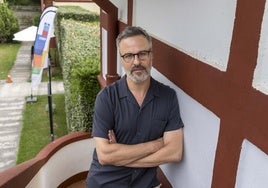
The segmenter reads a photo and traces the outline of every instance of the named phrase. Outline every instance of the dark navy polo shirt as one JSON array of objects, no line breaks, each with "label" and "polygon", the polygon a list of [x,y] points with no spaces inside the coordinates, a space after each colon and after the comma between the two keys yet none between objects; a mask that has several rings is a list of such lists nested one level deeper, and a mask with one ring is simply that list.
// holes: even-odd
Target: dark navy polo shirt
[{"label": "dark navy polo shirt", "polygon": [[[175,90],[151,78],[150,86],[141,107],[137,102],[128,88],[126,81],[126,75],[119,80],[100,91],[96,98],[94,110],[93,137],[99,137],[108,139],[108,130],[112,129],[115,133],[118,143],[125,144],[136,144],[154,140],[163,136],[164,132],[180,129],[184,126],[180,116],[179,106]],[[156,167],[150,168],[132,168],[120,166],[119,167],[110,165],[100,165],[97,156],[95,149],[93,157],[93,161],[91,165],[87,180],[88,186],[96,188],[100,187],[107,188],[122,188],[130,187],[133,188],[148,188],[156,186],[160,183],[159,182],[156,177]]]}]

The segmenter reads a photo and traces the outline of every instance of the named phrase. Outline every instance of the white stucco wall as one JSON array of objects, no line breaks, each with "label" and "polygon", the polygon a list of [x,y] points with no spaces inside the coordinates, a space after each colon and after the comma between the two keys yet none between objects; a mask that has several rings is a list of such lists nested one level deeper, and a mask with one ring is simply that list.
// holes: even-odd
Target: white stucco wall
[{"label": "white stucco wall", "polygon": [[182,161],[179,163],[173,163],[162,165],[161,168],[174,188],[206,188],[211,187],[212,176],[213,174],[214,162],[217,145],[220,126],[220,119],[208,109],[203,106],[192,98],[171,82],[159,72],[155,69],[152,69],[152,76],[156,79],[170,86],[176,90],[178,96],[180,107],[182,119],[185,125],[184,130],[184,152]]},{"label": "white stucco wall", "polygon": [[199,1],[193,0],[171,0],[167,1],[159,0],[134,0],[134,10],[133,25],[142,26],[151,34],[160,40],[180,50],[193,57],[222,71],[226,70],[228,63],[230,47],[235,16],[236,4],[236,0],[220,0],[222,1],[208,0]]},{"label": "white stucco wall", "polygon": [[127,11],[128,1],[124,0],[110,0],[110,2],[112,2],[117,8],[118,6],[118,17],[121,22],[127,23],[127,18],[128,14]]},{"label": "white stucco wall", "polygon": [[[211,0],[198,1],[190,0],[171,0],[167,1],[157,0],[134,0],[133,25],[137,25],[143,27],[154,37],[167,44],[193,57],[222,71],[225,71],[228,65],[229,54],[235,16],[236,4],[236,0],[221,0],[217,1]],[[188,188],[194,187],[203,188],[211,187],[213,172],[215,155],[218,142],[218,136],[220,128],[220,118],[201,104],[196,101],[171,82],[153,67],[152,72],[152,76],[156,79],[170,86],[176,90],[180,105],[182,118],[185,124],[184,133],[184,153],[182,162],[162,165],[161,167],[163,171],[168,178],[173,187]],[[259,186],[267,185],[267,180],[262,179],[262,175],[268,174],[267,169],[267,155],[259,151],[256,146],[249,144],[249,142],[243,142],[236,182],[236,188],[243,187],[247,183],[251,184],[257,181]],[[266,7],[263,21],[261,37],[259,48],[258,64],[255,71],[253,86],[263,92],[268,94],[268,35],[264,34],[268,32],[268,16]],[[119,7],[119,19],[127,23],[126,3],[121,0],[111,0],[115,5]],[[122,75],[124,72],[120,67],[118,57],[118,73]],[[251,160],[252,156],[260,161]],[[256,172],[254,178],[252,181],[251,176]]]},{"label": "white stucco wall", "polygon": [[236,183],[235,188],[267,188],[268,186],[268,155],[263,152],[259,148],[249,141],[245,139],[242,144],[242,147],[240,157],[239,164],[237,172]]},{"label": "white stucco wall", "polygon": [[54,154],[38,172],[35,176],[26,187],[29,188],[49,188],[58,187],[62,182],[71,177],[81,172],[87,171],[89,169],[92,159],[93,155],[93,151],[95,147],[93,139],[86,139],[69,144],[62,148]]},{"label": "white stucco wall", "polygon": [[254,87],[267,95],[268,95],[268,4],[266,0],[266,3],[263,20],[262,25],[258,52],[257,65],[254,73],[253,86]]},{"label": "white stucco wall", "polygon": [[107,47],[108,49],[107,44],[107,29],[106,31],[103,27],[101,30],[102,34],[102,55],[101,53],[102,57],[102,72],[103,78],[105,78],[106,80],[107,68]]}]

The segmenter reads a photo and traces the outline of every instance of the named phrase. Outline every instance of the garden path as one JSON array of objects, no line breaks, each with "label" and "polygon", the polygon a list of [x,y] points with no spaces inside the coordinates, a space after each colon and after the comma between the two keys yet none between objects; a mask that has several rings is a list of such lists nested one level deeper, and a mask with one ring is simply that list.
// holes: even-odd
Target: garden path
[{"label": "garden path", "polygon": [[[31,88],[31,84],[29,80],[31,73],[31,46],[34,44],[31,42],[22,42],[22,44],[17,55],[15,63],[10,72],[12,82],[8,84],[7,80],[0,80],[0,172],[13,166],[16,165],[17,154],[18,150],[20,136],[22,125],[22,113],[26,103],[26,99],[32,95],[34,96],[41,95],[45,95],[48,93],[47,88],[47,82],[40,83],[37,87]],[[63,82],[52,82],[52,94],[60,93],[64,93]]]}]

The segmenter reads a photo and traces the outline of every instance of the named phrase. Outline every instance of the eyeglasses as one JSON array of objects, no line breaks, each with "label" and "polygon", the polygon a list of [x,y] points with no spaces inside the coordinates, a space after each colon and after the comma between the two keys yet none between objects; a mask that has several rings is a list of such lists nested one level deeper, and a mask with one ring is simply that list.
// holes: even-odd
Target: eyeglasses
[{"label": "eyeglasses", "polygon": [[136,54],[138,58],[141,61],[147,60],[151,51],[149,50],[144,50],[142,51],[141,51],[137,53],[133,54],[134,53],[127,53],[123,55],[121,55],[121,56],[126,63],[132,63],[134,61]]}]

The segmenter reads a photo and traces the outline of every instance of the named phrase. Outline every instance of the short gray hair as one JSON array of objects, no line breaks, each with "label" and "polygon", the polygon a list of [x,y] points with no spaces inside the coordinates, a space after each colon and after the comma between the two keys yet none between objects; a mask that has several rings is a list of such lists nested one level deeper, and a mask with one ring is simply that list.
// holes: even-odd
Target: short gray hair
[{"label": "short gray hair", "polygon": [[147,40],[149,44],[150,50],[152,47],[152,41],[151,37],[145,30],[140,27],[134,26],[129,26],[125,28],[122,32],[122,33],[119,34],[116,40],[117,47],[119,48],[119,45],[122,40],[127,38],[140,35],[144,36]]}]

